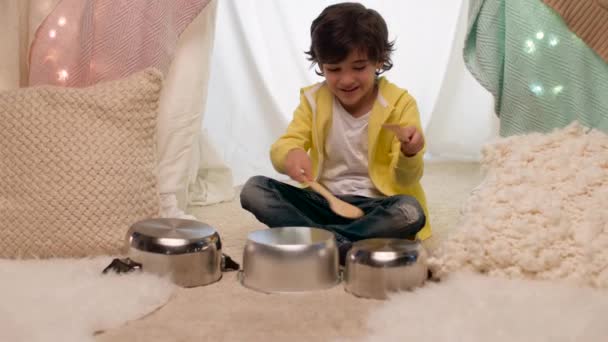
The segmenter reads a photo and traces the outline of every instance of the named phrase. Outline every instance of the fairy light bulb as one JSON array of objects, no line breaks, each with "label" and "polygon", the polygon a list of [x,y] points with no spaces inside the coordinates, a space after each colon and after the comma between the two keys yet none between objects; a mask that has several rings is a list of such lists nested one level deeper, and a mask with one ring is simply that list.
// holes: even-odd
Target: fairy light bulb
[{"label": "fairy light bulb", "polygon": [[536,45],[533,40],[528,39],[527,41],[526,39],[524,51],[530,54],[534,53],[536,50]]},{"label": "fairy light bulb", "polygon": [[539,83],[533,83],[530,85],[530,89],[536,96],[540,96],[543,95],[544,91],[544,90],[543,86]]},{"label": "fairy light bulb", "polygon": [[67,71],[68,70],[62,69],[60,70],[59,70],[57,74],[58,74],[58,80],[61,81],[65,81],[67,80],[69,75]]},{"label": "fairy light bulb", "polygon": [[556,37],[554,36],[549,39],[549,45],[553,47],[557,46],[559,43],[559,39]]},{"label": "fairy light bulb", "polygon": [[563,91],[564,87],[562,85],[558,85],[552,88],[552,92],[554,95],[558,95]]}]

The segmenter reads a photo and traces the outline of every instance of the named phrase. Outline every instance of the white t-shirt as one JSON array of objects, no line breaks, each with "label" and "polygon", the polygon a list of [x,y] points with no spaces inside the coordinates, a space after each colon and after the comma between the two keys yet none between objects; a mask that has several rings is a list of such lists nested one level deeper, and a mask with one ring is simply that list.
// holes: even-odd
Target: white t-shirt
[{"label": "white t-shirt", "polygon": [[334,98],[331,130],[327,138],[325,148],[326,155],[321,174],[320,182],[334,194],[339,195],[359,195],[369,197],[381,197],[382,195],[374,186],[369,176],[368,169],[368,122],[371,111],[360,117],[355,118],[345,110],[338,100]]}]

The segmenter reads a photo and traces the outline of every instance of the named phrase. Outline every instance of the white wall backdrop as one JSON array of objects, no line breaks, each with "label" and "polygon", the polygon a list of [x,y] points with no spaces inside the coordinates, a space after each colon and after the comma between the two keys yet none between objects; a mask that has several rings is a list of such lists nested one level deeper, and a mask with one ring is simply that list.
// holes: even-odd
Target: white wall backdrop
[{"label": "white wall backdrop", "polygon": [[[215,45],[212,59],[208,98],[203,126],[218,154],[233,171],[235,186],[244,183],[250,176],[258,174],[277,176],[269,162],[269,147],[285,128],[299,100],[299,88],[323,80],[315,74],[304,54],[310,45],[309,30],[312,20],[328,5],[339,1],[309,0],[305,1],[271,0],[221,0],[218,7]],[[409,90],[418,101],[423,123],[427,130],[428,149],[432,157],[477,159],[481,144],[494,136],[495,126],[490,95],[475,82],[464,68],[461,54],[466,24],[466,0],[368,0],[361,3],[380,12],[388,23],[390,39],[396,39],[396,50],[393,56],[394,68],[385,74],[393,82]]]}]

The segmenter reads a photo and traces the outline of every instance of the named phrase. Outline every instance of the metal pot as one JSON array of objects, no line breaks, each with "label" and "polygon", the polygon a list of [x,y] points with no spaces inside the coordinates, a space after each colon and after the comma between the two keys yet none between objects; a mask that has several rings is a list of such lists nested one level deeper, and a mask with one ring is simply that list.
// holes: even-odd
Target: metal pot
[{"label": "metal pot", "polygon": [[260,230],[250,233],[244,249],[243,260],[243,270],[240,275],[240,279],[243,285],[249,288],[267,293],[278,292],[294,292],[320,290],[332,287],[340,282],[338,259],[338,252],[335,238],[332,233],[321,229],[305,227],[286,227]]},{"label": "metal pot", "polygon": [[222,277],[221,266],[221,241],[219,235],[214,228],[204,223],[192,220],[169,218],[155,218],[137,222],[131,226],[126,236],[130,259],[143,265],[143,270],[163,276],[168,274],[175,284],[185,287],[191,287],[205,285],[218,281]]},{"label": "metal pot", "polygon": [[355,242],[347,254],[344,274],[345,290],[357,296],[362,297],[380,299],[386,299],[390,293],[414,288],[423,285],[428,276],[427,253],[422,244],[418,241],[398,239],[369,239]]}]

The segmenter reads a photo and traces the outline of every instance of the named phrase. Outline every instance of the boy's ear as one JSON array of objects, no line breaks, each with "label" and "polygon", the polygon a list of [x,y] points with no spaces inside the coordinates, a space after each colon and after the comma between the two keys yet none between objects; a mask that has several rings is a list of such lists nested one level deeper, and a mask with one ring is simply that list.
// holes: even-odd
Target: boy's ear
[{"label": "boy's ear", "polygon": [[377,73],[379,73],[381,71],[384,64],[383,62],[377,62],[375,65],[376,74]]}]

